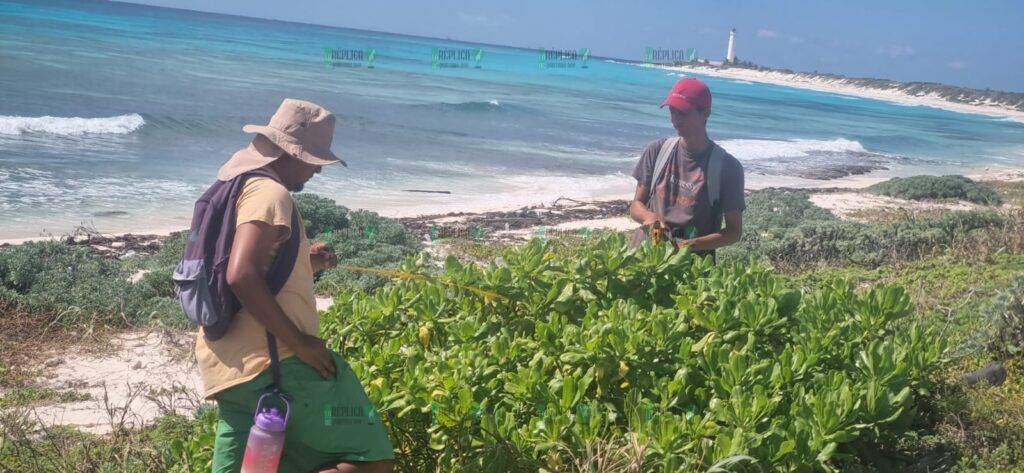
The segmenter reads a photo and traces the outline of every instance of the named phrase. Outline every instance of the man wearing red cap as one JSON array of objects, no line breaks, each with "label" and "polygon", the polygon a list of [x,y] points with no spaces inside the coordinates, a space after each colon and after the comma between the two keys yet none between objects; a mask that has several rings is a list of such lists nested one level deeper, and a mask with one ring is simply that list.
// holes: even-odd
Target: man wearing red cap
[{"label": "man wearing red cap", "polygon": [[[683,78],[676,83],[661,107],[669,106],[671,122],[677,133],[678,137],[657,139],[647,146],[633,172],[638,184],[630,209],[631,218],[647,227],[657,224],[671,232],[671,237],[680,247],[687,246],[700,255],[713,254],[716,249],[739,241],[742,231],[742,212],[745,208],[743,168],[739,161],[708,138],[706,126],[711,110],[712,95],[706,84],[697,78]],[[642,242],[645,233],[639,231],[633,242],[634,247]]]}]

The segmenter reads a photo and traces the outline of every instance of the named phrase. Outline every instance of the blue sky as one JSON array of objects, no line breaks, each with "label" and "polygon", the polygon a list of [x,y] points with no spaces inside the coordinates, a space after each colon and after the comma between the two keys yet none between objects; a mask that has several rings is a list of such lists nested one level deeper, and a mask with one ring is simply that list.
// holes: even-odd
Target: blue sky
[{"label": "blue sky", "polygon": [[697,48],[700,56],[715,60],[724,58],[729,28],[737,28],[737,57],[765,66],[911,81],[929,81],[973,87],[1024,92],[1024,2],[1005,0],[977,2],[944,0],[832,1],[654,1],[564,0],[470,1],[438,0],[430,2],[407,0],[290,0],[285,3],[272,0],[134,0],[135,3],[424,36],[534,48],[539,47],[573,49],[589,47],[594,55],[642,60],[644,47],[672,49]]}]

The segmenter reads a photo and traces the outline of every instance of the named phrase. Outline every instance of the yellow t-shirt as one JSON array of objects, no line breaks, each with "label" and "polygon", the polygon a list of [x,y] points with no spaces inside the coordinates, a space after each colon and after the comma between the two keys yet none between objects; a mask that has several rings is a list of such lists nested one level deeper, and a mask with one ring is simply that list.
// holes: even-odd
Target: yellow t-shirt
[{"label": "yellow t-shirt", "polygon": [[[236,315],[224,336],[216,341],[207,340],[201,329],[197,337],[195,352],[207,400],[212,400],[215,393],[253,379],[270,366],[265,328],[243,307]],[[248,179],[239,195],[236,205],[237,213],[237,226],[247,222],[260,221],[276,226],[288,227],[289,231],[273,247],[271,261],[281,245],[290,237],[292,210],[298,211],[288,190],[281,184],[265,177],[253,177]],[[296,264],[289,278],[276,297],[277,302],[302,333],[318,336],[319,320],[313,288],[314,278],[310,258],[310,247],[300,215],[299,221],[300,243]],[[292,349],[278,339],[277,343],[280,360],[294,355]]]}]

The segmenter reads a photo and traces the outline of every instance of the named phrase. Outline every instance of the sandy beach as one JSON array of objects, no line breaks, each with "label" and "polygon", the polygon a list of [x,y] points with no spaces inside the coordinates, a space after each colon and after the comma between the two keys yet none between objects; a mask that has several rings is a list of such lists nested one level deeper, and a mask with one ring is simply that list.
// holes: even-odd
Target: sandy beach
[{"label": "sandy beach", "polygon": [[779,71],[750,69],[737,67],[724,69],[706,65],[685,65],[681,66],[649,65],[639,64],[643,67],[652,67],[677,72],[703,75],[807,89],[843,95],[883,100],[904,105],[932,107],[964,113],[978,114],[1024,122],[1024,111],[1012,109],[996,103],[976,103],[972,104],[953,102],[934,94],[911,95],[899,90],[878,88],[869,88],[854,84],[852,79],[838,79],[831,80],[807,73],[790,73]]}]

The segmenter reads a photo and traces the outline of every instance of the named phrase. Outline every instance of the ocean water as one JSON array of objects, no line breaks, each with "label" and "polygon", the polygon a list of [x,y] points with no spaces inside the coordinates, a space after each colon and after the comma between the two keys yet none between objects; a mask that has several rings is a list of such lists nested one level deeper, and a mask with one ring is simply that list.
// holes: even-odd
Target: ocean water
[{"label": "ocean water", "polygon": [[[305,187],[353,208],[369,208],[391,216],[549,202],[560,196],[580,198],[631,193],[635,184],[629,173],[647,142],[672,133],[667,111],[657,108],[678,73],[591,57],[585,61],[548,61],[543,68],[538,51],[105,2],[48,0],[27,2],[0,1],[0,239],[63,233],[83,223],[105,232],[186,228],[194,200],[214,179],[220,164],[252,138],[240,130],[247,123],[265,124],[285,96],[315,101],[331,110],[338,118],[334,149],[350,166],[330,166]],[[870,178],[921,173],[969,172],[987,166],[1024,167],[1024,124],[1016,121],[743,81],[705,77],[715,96],[709,134],[745,164],[748,185],[829,185],[820,179],[857,164],[871,170]],[[443,52],[453,48],[472,57],[449,58]],[[325,48],[339,51],[333,65],[325,59]],[[413,193],[409,189],[450,191],[446,194]],[[555,48],[578,49],[588,45],[550,45]],[[436,62],[433,48],[443,48]]]}]

